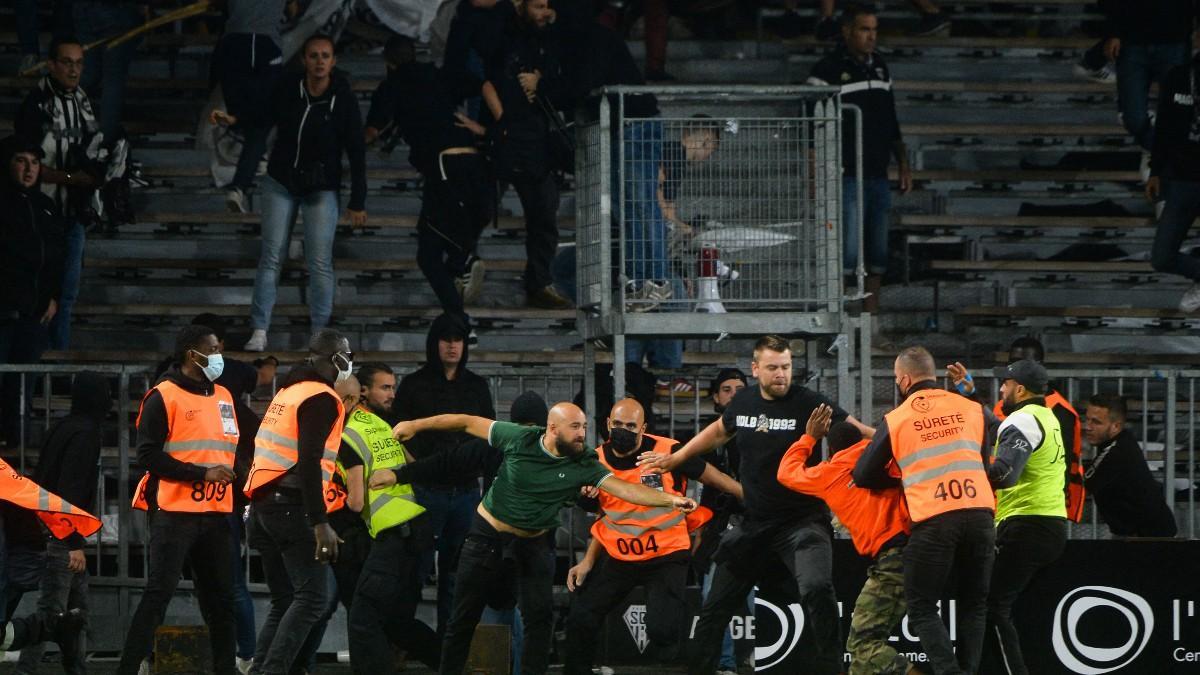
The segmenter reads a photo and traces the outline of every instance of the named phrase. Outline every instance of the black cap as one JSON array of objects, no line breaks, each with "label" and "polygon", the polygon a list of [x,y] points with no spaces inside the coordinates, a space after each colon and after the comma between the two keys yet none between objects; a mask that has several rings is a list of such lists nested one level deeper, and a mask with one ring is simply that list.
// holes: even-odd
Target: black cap
[{"label": "black cap", "polygon": [[14,154],[21,153],[28,153],[35,154],[39,159],[44,158],[44,152],[39,141],[28,136],[18,135],[13,134],[0,141],[0,154],[7,162]]},{"label": "black cap", "polygon": [[1046,370],[1042,365],[1031,359],[1024,359],[1002,367],[997,367],[994,373],[997,378],[1004,380],[1012,380],[1024,386],[1032,393],[1040,395],[1046,392],[1048,385],[1048,375]]},{"label": "black cap", "polygon": [[525,391],[514,400],[510,409],[510,421],[517,424],[542,426],[546,424],[548,413],[548,408],[546,403],[540,395],[533,391]]},{"label": "black cap", "polygon": [[726,381],[732,379],[736,379],[741,381],[743,385],[747,384],[747,378],[743,371],[737,368],[724,368],[719,371],[717,375],[712,381],[709,388],[710,393],[715,395],[719,389],[721,384]]}]

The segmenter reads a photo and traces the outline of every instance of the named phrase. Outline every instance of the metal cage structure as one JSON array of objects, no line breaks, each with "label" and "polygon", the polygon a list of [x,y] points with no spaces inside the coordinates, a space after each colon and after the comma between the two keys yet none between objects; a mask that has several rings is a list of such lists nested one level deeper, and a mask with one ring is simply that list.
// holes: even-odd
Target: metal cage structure
[{"label": "metal cage structure", "polygon": [[[869,317],[847,316],[843,282],[842,161],[843,108],[837,87],[787,86],[618,86],[599,89],[599,115],[576,126],[576,223],[577,325],[584,338],[585,373],[595,361],[596,340],[606,340],[614,351],[614,384],[624,387],[625,337],[708,337],[767,334],[846,336],[834,344],[851,345],[858,331],[864,370],[869,368]],[[660,114],[647,114],[646,95],[655,96]]]}]

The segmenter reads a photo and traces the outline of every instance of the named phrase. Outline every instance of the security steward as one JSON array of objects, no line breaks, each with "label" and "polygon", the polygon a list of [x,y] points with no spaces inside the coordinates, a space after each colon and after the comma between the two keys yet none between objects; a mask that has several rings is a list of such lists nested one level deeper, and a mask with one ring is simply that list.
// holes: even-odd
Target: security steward
[{"label": "security steward", "polygon": [[1067,537],[1067,507],[1062,498],[1065,479],[1066,455],[1058,418],[1047,406],[1048,376],[1043,366],[1030,358],[996,369],[996,377],[1002,380],[1001,390],[1003,409],[1007,416],[999,427],[996,446],[988,473],[996,495],[996,553],[987,606],[987,647],[985,651],[985,669],[1017,675],[1028,673],[1020,646],[1018,633],[1012,618],[1012,607],[1036,574],[1054,562],[1064,550]]},{"label": "security steward", "polygon": [[[994,523],[995,501],[985,469],[997,420],[983,405],[939,388],[933,358],[925,348],[917,346],[903,350],[894,363],[895,384],[906,400],[888,415],[851,473],[858,487],[883,490],[894,483],[887,470],[893,460],[899,469],[913,527],[903,555],[905,594],[909,620],[937,675],[977,673],[981,654],[986,617],[986,602],[994,554]],[[947,579],[955,575],[960,587],[950,596],[957,600],[957,652],[938,611],[938,603],[947,592]]]},{"label": "security steward", "polygon": [[271,609],[260,631],[255,654],[255,671],[271,675],[289,672],[313,625],[318,622],[326,608],[330,592],[325,564],[337,560],[339,541],[326,516],[344,505],[346,494],[334,481],[335,463],[345,416],[345,407],[333,387],[352,375],[353,357],[347,338],[334,329],[321,329],[310,339],[308,362],[293,369],[267,409],[256,437],[255,455],[244,490],[251,502],[248,530],[249,544],[260,552],[271,597]]},{"label": "security steward", "polygon": [[367,487],[372,473],[382,469],[396,470],[409,462],[408,451],[392,435],[392,428],[378,413],[390,411],[391,402],[383,392],[395,390],[395,374],[384,364],[369,364],[360,370],[365,398],[351,413],[342,435],[342,455],[352,452],[358,461],[358,476],[366,490],[361,510],[361,516],[373,541],[361,569],[349,613],[349,645],[353,671],[367,675],[396,672],[392,642],[405,648],[408,654],[437,669],[440,661],[440,641],[434,630],[414,618],[421,592],[415,570],[421,553],[433,547],[433,534],[423,507],[417,503],[412,486],[400,482],[378,490]]},{"label": "security steward", "polygon": [[[592,538],[583,560],[568,571],[567,588],[575,594],[567,622],[567,653],[564,673],[583,675],[591,674],[595,648],[604,619],[638,584],[646,587],[646,630],[657,663],[672,663],[678,659],[685,618],[685,589],[690,556],[690,532],[704,525],[713,514],[704,506],[687,515],[670,508],[641,506],[597,490],[588,490],[590,498],[597,503],[600,515],[591,528]],[[685,496],[689,478],[741,498],[741,485],[699,457],[693,457],[675,471],[662,474],[641,471],[637,457],[646,452],[669,454],[679,449],[678,441],[646,433],[644,407],[634,399],[624,399],[614,404],[607,421],[609,440],[597,448],[597,458],[617,479],[654,488],[668,494]]]},{"label": "security steward", "polygon": [[138,461],[147,471],[136,489],[133,506],[149,512],[149,569],[146,587],[130,623],[117,673],[135,675],[152,648],[155,629],[161,624],[187,561],[193,573],[197,598],[209,630],[214,673],[235,675],[236,627],[233,604],[230,528],[225,516],[233,510],[233,467],[239,435],[232,395],[215,381],[223,372],[223,361],[215,331],[205,326],[189,325],[180,332],[175,345],[176,362],[142,400],[136,424],[138,435]]}]

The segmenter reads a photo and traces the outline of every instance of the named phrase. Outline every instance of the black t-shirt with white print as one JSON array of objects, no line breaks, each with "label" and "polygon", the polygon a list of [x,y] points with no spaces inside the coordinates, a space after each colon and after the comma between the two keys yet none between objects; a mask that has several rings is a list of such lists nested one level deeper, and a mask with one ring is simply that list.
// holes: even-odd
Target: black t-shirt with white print
[{"label": "black t-shirt with white print", "polygon": [[[744,504],[747,517],[762,521],[800,519],[828,511],[824,502],[818,498],[800,494],[785,487],[777,481],[779,463],[789,447],[804,434],[807,422],[813,411],[823,403],[833,407],[833,422],[844,421],[849,414],[822,395],[799,385],[794,385],[783,398],[765,400],[758,385],[747,387],[740,391],[730,403],[722,417],[726,431],[733,432],[741,456],[739,474],[744,492]],[[812,461],[820,461],[820,450],[815,449]]]}]

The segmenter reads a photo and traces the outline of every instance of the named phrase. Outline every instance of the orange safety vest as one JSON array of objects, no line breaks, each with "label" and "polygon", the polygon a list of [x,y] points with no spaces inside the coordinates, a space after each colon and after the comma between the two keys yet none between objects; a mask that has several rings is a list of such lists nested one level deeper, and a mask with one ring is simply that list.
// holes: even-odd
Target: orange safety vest
[{"label": "orange safety vest", "polygon": [[[1066,467],[1067,472],[1065,486],[1067,515],[1072,522],[1081,522],[1086,494],[1084,482],[1084,469],[1081,459],[1082,448],[1080,416],[1066,398],[1056,391],[1051,390],[1045,397],[1045,406],[1053,411],[1055,406],[1062,406],[1074,415],[1075,421],[1072,430],[1074,442],[1072,451],[1067,458]],[[1002,410],[1002,402],[996,402],[993,412],[999,420],[1004,420],[1006,416]]]},{"label": "orange safety vest", "polygon": [[984,467],[981,452],[985,431],[983,412],[979,404],[957,394],[938,389],[923,389],[911,395],[897,408],[885,416],[896,464],[900,468],[903,486],[912,521],[919,522],[946,512],[975,508],[995,509],[995,498]]},{"label": "orange safety vest", "polygon": [[[599,497],[602,514],[591,527],[591,534],[601,543],[611,558],[626,561],[643,561],[690,548],[688,520],[685,514],[671,507],[651,507],[633,504],[601,491]],[[613,478],[636,484],[642,483],[642,471],[640,467],[618,470],[607,462],[603,448],[597,448],[599,461],[615,474]],[[672,473],[661,474],[662,490],[670,494],[683,495],[687,484],[676,485]],[[669,455],[677,442],[671,439],[645,434],[654,441],[653,452]],[[701,521],[702,516],[697,518],[697,527],[707,520]]]},{"label": "orange safety vest", "polygon": [[[136,424],[140,425],[142,407],[152,391],[158,391],[166,409],[168,432],[162,451],[179,461],[204,467],[225,466],[233,468],[239,435],[232,396],[224,386],[213,384],[213,394],[207,396],[190,392],[171,381],[164,380],[151,389],[142,400]],[[205,513],[231,513],[233,509],[233,490],[230,485],[209,481],[177,481],[159,477],[156,501],[160,510],[174,512]],[[151,474],[147,471],[139,482],[132,503],[133,508],[148,510],[149,506],[145,494]]]},{"label": "orange safety vest", "polygon": [[2,459],[0,459],[0,498],[16,506],[33,511],[51,532],[54,537],[61,540],[76,532],[85,537],[93,534],[101,528],[101,519],[71,504],[52,492],[46,490],[33,481],[24,477]]},{"label": "orange safety vest", "polygon": [[284,388],[277,393],[266,411],[255,439],[255,455],[244,490],[245,494],[252,498],[257,490],[279,479],[298,463],[299,429],[297,415],[299,406],[311,397],[324,393],[331,395],[337,402],[337,418],[324,444],[324,453],[320,462],[322,477],[322,491],[327,513],[343,508],[346,498],[346,491],[334,481],[337,456],[345,418],[344,405],[331,387],[321,382],[303,381]]}]

